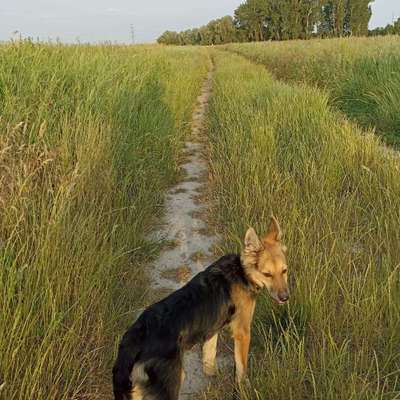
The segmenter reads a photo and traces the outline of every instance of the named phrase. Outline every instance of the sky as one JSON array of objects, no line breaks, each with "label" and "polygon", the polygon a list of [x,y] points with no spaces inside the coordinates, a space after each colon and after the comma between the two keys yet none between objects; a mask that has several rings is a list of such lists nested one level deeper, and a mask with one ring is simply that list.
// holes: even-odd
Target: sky
[{"label": "sky", "polygon": [[[166,30],[182,30],[206,24],[209,20],[228,15],[233,15],[233,10],[244,0],[94,0],[0,0],[0,40],[6,40],[13,37],[13,33],[17,31],[24,37],[38,38],[42,40],[55,39],[59,38],[62,42],[101,42],[106,41],[128,43],[132,40],[131,26],[133,26],[135,42],[144,43],[155,41],[160,34]],[[373,6],[373,15],[370,27],[384,26],[395,18],[400,17],[400,0],[375,0]]]}]

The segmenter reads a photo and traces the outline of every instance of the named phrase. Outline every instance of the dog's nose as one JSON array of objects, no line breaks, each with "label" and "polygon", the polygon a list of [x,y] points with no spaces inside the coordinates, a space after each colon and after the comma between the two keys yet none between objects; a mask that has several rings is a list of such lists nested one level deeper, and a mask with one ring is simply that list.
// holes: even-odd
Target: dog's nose
[{"label": "dog's nose", "polygon": [[278,295],[279,300],[282,302],[286,302],[289,298],[289,293],[286,291],[282,292],[281,291]]}]

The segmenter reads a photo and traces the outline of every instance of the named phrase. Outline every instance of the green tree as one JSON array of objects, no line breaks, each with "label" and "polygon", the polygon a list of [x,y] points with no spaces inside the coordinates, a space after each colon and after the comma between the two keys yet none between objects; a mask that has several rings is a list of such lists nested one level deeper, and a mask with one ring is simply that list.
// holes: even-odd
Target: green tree
[{"label": "green tree", "polygon": [[309,38],[312,34],[320,16],[320,0],[248,0],[237,8],[235,12],[235,21],[238,28],[246,33],[247,40],[253,41],[266,40],[281,40],[303,38]]},{"label": "green tree", "polygon": [[370,19],[372,15],[372,11],[370,5],[374,1],[368,0],[348,0],[347,4],[348,22],[348,28],[351,34],[357,36],[368,35],[368,26]]},{"label": "green tree", "polygon": [[320,20],[321,16],[321,0],[302,0],[301,5],[301,26],[302,28],[300,38],[302,39],[306,39],[310,38],[313,34]]},{"label": "green tree", "polygon": [[400,35],[400,18],[398,18],[393,24],[389,24],[385,27],[378,27],[370,31],[369,30],[369,35],[373,36],[384,35],[393,35],[395,34]]},{"label": "green tree", "polygon": [[398,18],[397,21],[394,22],[392,34],[395,34],[400,35],[400,18]]},{"label": "green tree", "polygon": [[161,44],[172,45],[176,45],[180,44],[180,40],[179,35],[177,32],[171,31],[165,31],[157,40],[157,42]]},{"label": "green tree", "polygon": [[237,30],[235,26],[233,18],[230,16],[225,16],[219,20],[219,28],[222,42],[225,43],[229,43],[238,41],[237,32]]},{"label": "green tree", "polygon": [[344,30],[346,13],[346,7],[347,5],[345,0],[327,0],[322,3],[321,10],[321,20],[320,27],[319,31],[322,36],[341,36],[344,34]]},{"label": "green tree", "polygon": [[266,34],[266,20],[268,15],[267,13],[269,0],[248,0],[239,6],[235,11],[235,25],[241,30],[245,32],[244,36],[251,41],[262,41],[267,39]]},{"label": "green tree", "polygon": [[[368,35],[368,25],[371,15],[370,3],[374,0],[247,0],[234,11],[234,19],[229,16],[210,21],[208,24],[197,29],[191,29],[179,33],[167,31],[157,40],[161,43],[186,45],[193,44],[211,45],[242,41],[286,40],[293,39],[307,39],[316,35],[323,37],[337,37],[349,35]],[[399,23],[395,26],[390,25],[381,32],[394,32],[400,28]],[[373,34],[384,34],[377,30]]]},{"label": "green tree", "polygon": [[321,10],[321,19],[318,30],[321,36],[332,36],[355,35],[359,36],[368,34],[368,26],[371,15],[371,9],[370,4],[373,0],[326,0],[322,3]]}]

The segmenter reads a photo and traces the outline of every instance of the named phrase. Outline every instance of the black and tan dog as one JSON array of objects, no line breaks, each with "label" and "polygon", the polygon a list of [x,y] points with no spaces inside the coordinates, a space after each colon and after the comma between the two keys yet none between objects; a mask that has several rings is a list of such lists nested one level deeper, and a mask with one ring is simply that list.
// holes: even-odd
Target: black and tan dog
[{"label": "black and tan dog", "polygon": [[113,380],[115,399],[178,400],[181,383],[184,378],[182,363],[184,351],[199,343],[203,345],[203,362],[204,372],[208,375],[214,375],[218,331],[226,325],[230,325],[234,342],[236,378],[239,383],[246,372],[251,327],[257,292],[265,286],[273,299],[282,304],[288,300],[287,271],[285,248],[281,242],[281,232],[278,222],[273,218],[268,232],[261,241],[252,227],[246,232],[244,248],[241,255],[226,255],[197,275],[184,286],[161,301],[146,309],[124,335],[120,344],[118,355],[113,371]]}]

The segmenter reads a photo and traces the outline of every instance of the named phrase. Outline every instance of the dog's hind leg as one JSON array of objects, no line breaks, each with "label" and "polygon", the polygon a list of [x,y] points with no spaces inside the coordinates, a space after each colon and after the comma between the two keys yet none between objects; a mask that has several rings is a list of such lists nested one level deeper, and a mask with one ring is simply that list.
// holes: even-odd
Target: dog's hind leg
[{"label": "dog's hind leg", "polygon": [[135,385],[131,393],[131,399],[134,400],[143,400],[145,399],[143,391],[140,385]]},{"label": "dog's hind leg", "polygon": [[163,359],[157,359],[153,361],[151,366],[148,367],[149,381],[145,386],[143,400],[179,400],[179,392],[184,376],[182,365],[182,360],[179,353],[175,358]]},{"label": "dog's hind leg", "polygon": [[216,358],[217,348],[218,334],[216,334],[203,344],[202,352],[203,354],[203,370],[206,375],[211,376],[216,375]]},{"label": "dog's hind leg", "polygon": [[141,363],[137,363],[133,368],[131,375],[133,386],[131,393],[131,400],[145,400],[146,398],[144,388],[148,382],[149,379],[147,374],[145,371],[145,365]]}]

